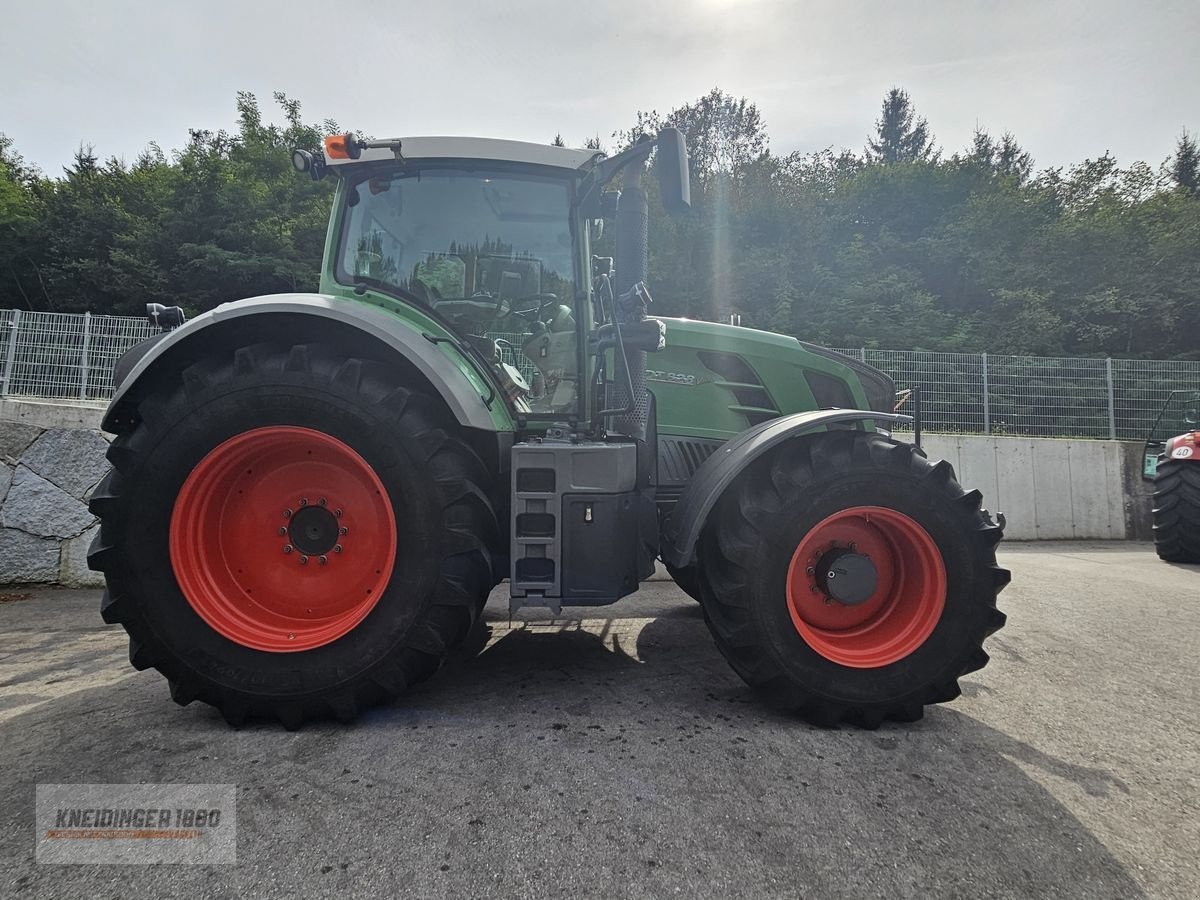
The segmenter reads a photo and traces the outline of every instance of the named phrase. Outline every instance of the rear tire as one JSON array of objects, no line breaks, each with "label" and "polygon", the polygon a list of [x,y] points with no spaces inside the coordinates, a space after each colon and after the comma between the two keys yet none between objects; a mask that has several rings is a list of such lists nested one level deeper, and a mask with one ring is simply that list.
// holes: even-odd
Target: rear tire
[{"label": "rear tire", "polygon": [[[88,560],[107,580],[101,612],[106,622],[122,624],[130,636],[130,661],[137,669],[156,668],[169,680],[172,698],[184,705],[197,698],[214,706],[235,726],[251,716],[273,718],[294,729],[308,718],[352,719],[362,708],[398,694],[434,673],[475,622],[494,582],[490,554],[498,539],[497,517],[485,489],[491,477],[439,404],[399,383],[393,369],[372,360],[346,358],[322,345],[258,345],[190,365],[179,380],[140,401],[137,425],[114,440],[107,455],[114,468],[96,490],[89,506],[102,523]],[[222,484],[232,485],[204,510],[222,510],[241,493],[242,468],[212,482],[195,479],[221,450],[255,434],[307,435],[347,449],[344,458],[361,461],[361,477],[385,490],[358,518],[365,526],[338,540],[347,546],[328,553],[325,569],[298,565],[300,553],[282,549],[295,540],[287,531],[283,500],[267,503],[262,526],[246,511],[222,518],[223,512],[171,517],[186,497]],[[341,626],[323,633],[327,611],[297,608],[294,601],[320,574],[334,610],[349,609]],[[268,489],[269,472],[297,472],[304,482],[303,455],[247,479],[246,494]],[[261,544],[260,565],[239,568],[242,530]],[[282,610],[301,626],[293,629],[306,648],[287,652],[288,628],[270,633]],[[242,578],[269,597],[255,605],[236,588]],[[359,600],[335,596],[358,577]],[[369,571],[360,572],[369,548],[374,548]],[[360,599],[375,590],[379,596],[365,607]],[[218,532],[237,529],[233,540]]]},{"label": "rear tire", "polygon": [[[701,536],[700,555],[702,607],[718,648],[741,677],[775,707],[794,712],[819,725],[832,726],[844,720],[872,728],[887,719],[911,721],[921,718],[926,704],[951,700],[959,695],[958,678],[988,663],[982,641],[1004,624],[1005,616],[995,608],[996,595],[1010,580],[1009,572],[996,565],[995,548],[1003,533],[982,508],[979,491],[963,492],[948,462],[929,463],[919,449],[875,433],[832,432],[790,442],[749,467],[725,493]],[[850,552],[858,545],[813,537],[856,528],[861,552],[879,566],[878,585],[861,605],[840,605],[819,593],[811,574],[827,553]],[[837,616],[861,609],[863,618],[839,625]]]},{"label": "rear tire", "polygon": [[1159,464],[1154,481],[1153,510],[1153,528],[1156,553],[1162,560],[1177,563],[1200,564],[1200,463],[1190,461],[1164,460]]}]

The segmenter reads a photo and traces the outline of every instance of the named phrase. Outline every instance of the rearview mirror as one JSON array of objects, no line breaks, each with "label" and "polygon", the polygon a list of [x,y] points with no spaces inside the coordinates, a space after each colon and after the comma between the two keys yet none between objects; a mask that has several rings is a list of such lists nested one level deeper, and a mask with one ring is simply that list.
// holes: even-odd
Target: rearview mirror
[{"label": "rearview mirror", "polygon": [[677,128],[667,127],[659,132],[657,143],[658,151],[658,164],[661,198],[664,209],[670,214],[675,215],[688,211],[690,207],[690,184],[687,149],[683,134]]}]

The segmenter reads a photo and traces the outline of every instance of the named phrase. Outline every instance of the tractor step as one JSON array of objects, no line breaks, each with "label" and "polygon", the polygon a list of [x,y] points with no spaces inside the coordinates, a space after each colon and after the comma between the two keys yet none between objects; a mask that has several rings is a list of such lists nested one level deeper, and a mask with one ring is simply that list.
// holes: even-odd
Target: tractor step
[{"label": "tractor step", "polygon": [[557,615],[563,605],[599,605],[611,602],[637,589],[637,446],[631,443],[580,442],[545,439],[515,444],[512,450],[512,490],[510,612],[529,606],[546,607]]}]

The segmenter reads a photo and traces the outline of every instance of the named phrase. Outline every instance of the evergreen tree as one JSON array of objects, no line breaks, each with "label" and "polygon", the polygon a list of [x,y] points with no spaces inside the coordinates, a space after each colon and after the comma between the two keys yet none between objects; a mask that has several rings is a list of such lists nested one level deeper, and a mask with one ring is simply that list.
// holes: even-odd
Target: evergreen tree
[{"label": "evergreen tree", "polygon": [[927,120],[916,116],[915,109],[907,92],[899,88],[892,88],[884,98],[880,118],[875,122],[876,132],[875,138],[869,138],[866,154],[870,161],[883,164],[935,161],[937,157]]},{"label": "evergreen tree", "polygon": [[1170,176],[1176,185],[1193,194],[1200,190],[1200,150],[1196,141],[1185,128],[1177,141],[1175,153],[1171,161],[1170,170]]}]

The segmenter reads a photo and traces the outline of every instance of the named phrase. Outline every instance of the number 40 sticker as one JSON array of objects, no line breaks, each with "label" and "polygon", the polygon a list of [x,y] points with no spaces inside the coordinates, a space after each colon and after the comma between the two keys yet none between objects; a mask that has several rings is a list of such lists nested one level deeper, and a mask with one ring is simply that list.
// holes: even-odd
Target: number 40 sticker
[{"label": "number 40 sticker", "polygon": [[1193,456],[1193,447],[1189,446],[1182,446],[1172,450],[1172,458],[1181,459],[1189,458]]}]

